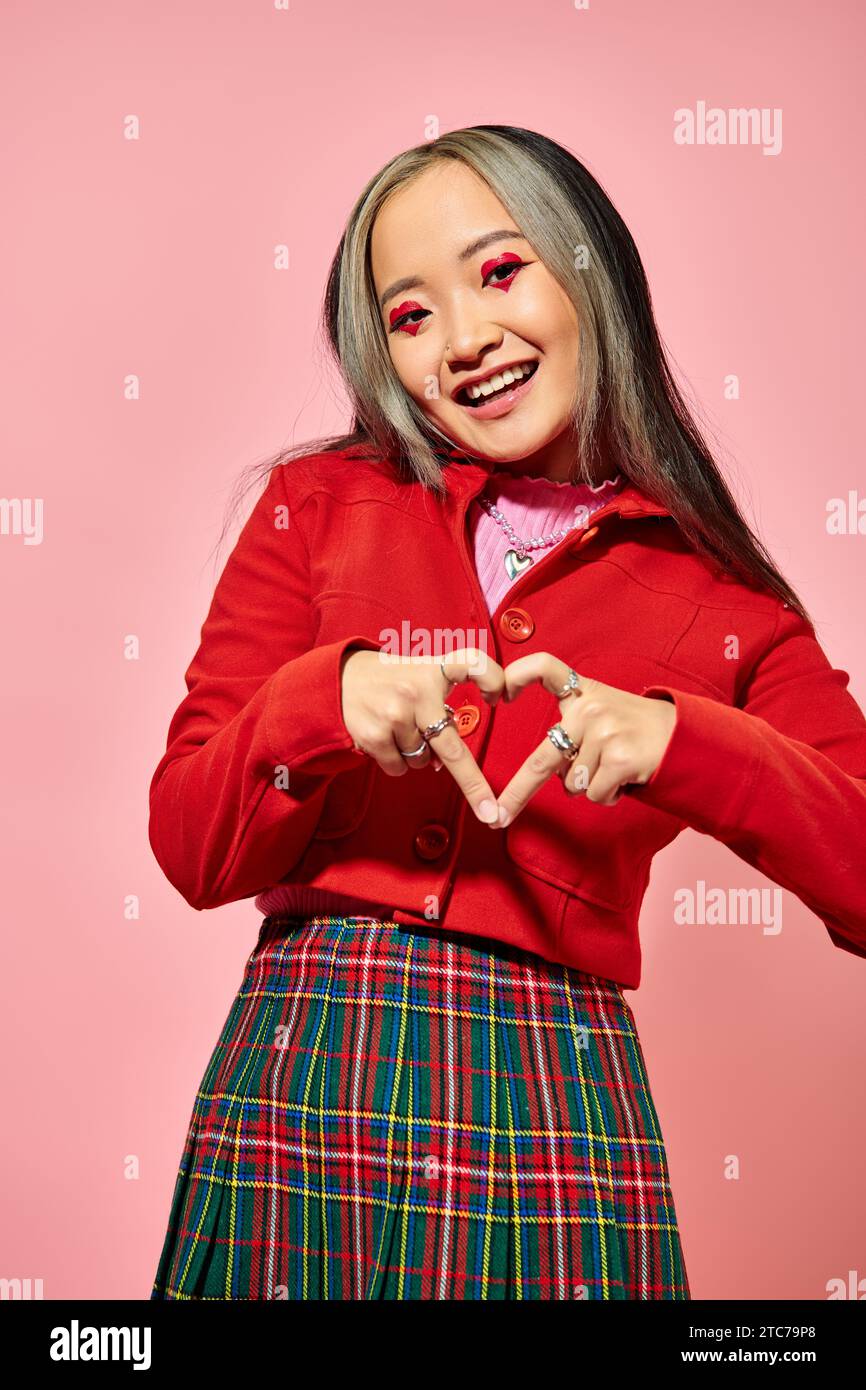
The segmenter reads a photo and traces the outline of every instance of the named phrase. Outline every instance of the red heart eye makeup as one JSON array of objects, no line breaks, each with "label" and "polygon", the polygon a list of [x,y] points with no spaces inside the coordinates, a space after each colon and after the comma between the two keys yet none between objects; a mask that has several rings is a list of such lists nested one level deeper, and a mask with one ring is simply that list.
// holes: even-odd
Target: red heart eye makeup
[{"label": "red heart eye makeup", "polygon": [[507,252],[498,257],[484,262],[481,268],[482,280],[486,283],[489,277],[504,267],[509,273],[501,278],[494,278],[490,280],[490,286],[508,291],[514,282],[517,270],[522,267],[524,263],[516,253]]},{"label": "red heart eye makeup", "polygon": [[[483,286],[507,291],[512,286],[519,271],[526,263],[515,252],[506,252],[495,258],[489,259],[482,264],[480,272]],[[406,300],[389,312],[390,331],[404,331],[414,336],[429,312],[415,301]]]},{"label": "red heart eye makeup", "polygon": [[413,301],[405,301],[390,312],[389,321],[392,331],[398,328],[404,329],[414,336],[423,319],[411,320],[411,315],[417,313],[422,315],[428,313],[420,305]]}]

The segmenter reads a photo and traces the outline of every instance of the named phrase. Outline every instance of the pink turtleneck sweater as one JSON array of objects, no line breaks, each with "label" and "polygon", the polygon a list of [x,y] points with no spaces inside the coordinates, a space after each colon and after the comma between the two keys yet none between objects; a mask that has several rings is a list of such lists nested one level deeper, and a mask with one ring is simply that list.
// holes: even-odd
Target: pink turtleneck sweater
[{"label": "pink turtleneck sweater", "polygon": [[[504,514],[520,541],[545,537],[566,528],[584,529],[590,522],[592,515],[624,486],[622,474],[593,488],[589,484],[560,482],[543,477],[532,477],[495,469],[490,475],[483,494]],[[388,919],[390,908],[385,904],[375,904],[300,885],[279,884],[257,895],[254,906],[265,915],[284,914],[301,917],[340,915]],[[471,505],[468,519],[477,573],[491,615],[514,582],[505,570],[504,557],[513,544],[500,525],[475,498]],[[535,562],[564,540],[561,536],[553,545],[529,551]]]},{"label": "pink turtleneck sweater", "polygon": [[[546,537],[566,528],[584,529],[592,517],[625,483],[621,475],[594,488],[587,484],[577,484],[495,470],[491,474],[483,494],[502,512],[521,541]],[[469,518],[476,568],[490,614],[494,612],[513,583],[505,569],[504,558],[512,543],[500,524],[475,499],[471,506]],[[562,536],[555,544],[528,551],[535,563],[561,542]]]}]

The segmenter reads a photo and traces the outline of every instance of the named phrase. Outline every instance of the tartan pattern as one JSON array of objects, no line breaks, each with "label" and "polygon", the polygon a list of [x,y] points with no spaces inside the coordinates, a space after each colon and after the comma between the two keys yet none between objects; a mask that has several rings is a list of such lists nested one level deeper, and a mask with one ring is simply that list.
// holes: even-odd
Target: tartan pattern
[{"label": "tartan pattern", "polygon": [[266,917],[195,1100],[151,1298],[183,1300],[276,1299],[690,1299],[663,1142],[632,1012],[618,984],[484,938],[366,917]]}]

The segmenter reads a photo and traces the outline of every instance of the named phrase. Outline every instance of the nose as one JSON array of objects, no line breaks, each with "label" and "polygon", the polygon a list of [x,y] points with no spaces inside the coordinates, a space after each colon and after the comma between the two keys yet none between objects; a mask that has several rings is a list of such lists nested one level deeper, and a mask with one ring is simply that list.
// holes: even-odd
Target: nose
[{"label": "nose", "polygon": [[502,330],[495,324],[486,320],[468,305],[460,312],[454,311],[445,338],[446,347],[444,354],[446,362],[451,365],[473,362],[483,355],[488,349],[500,347],[503,337]]}]

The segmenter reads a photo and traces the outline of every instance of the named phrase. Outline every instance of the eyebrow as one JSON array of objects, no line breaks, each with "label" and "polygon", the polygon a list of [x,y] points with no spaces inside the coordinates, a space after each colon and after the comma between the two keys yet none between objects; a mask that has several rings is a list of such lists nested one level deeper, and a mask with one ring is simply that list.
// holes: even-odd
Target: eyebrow
[{"label": "eyebrow", "polygon": [[[458,260],[462,262],[470,259],[479,251],[496,242],[504,240],[528,240],[514,229],[501,229],[487,233],[472,242],[459,253]],[[380,308],[384,308],[385,303],[393,296],[409,289],[424,286],[426,282],[422,277],[410,276],[395,281],[386,289],[380,298]]]}]

